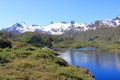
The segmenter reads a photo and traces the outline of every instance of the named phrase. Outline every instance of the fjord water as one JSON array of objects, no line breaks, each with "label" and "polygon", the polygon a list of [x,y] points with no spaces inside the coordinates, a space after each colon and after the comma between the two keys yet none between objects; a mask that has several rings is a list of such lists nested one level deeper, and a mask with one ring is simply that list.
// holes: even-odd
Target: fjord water
[{"label": "fjord water", "polygon": [[67,49],[62,52],[59,52],[60,56],[66,61],[70,64],[75,65],[73,66],[78,66],[86,68],[90,70],[95,77],[95,80],[120,80],[120,53],[108,52],[99,52],[95,50],[94,52],[93,49],[88,51],[84,51],[77,49],[79,50],[73,50]]}]

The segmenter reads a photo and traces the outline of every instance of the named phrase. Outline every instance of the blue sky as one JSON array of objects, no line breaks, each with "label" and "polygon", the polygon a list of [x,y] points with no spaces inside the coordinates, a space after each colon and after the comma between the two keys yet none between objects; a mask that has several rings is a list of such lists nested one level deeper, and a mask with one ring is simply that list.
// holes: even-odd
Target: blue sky
[{"label": "blue sky", "polygon": [[65,22],[74,21],[79,22],[90,23],[96,20],[105,19],[111,19],[119,15],[120,15],[120,0],[0,0],[0,29],[12,26],[14,23],[19,22],[25,22],[28,24],[37,24],[42,26],[47,25],[51,22],[56,22],[67,21]]}]

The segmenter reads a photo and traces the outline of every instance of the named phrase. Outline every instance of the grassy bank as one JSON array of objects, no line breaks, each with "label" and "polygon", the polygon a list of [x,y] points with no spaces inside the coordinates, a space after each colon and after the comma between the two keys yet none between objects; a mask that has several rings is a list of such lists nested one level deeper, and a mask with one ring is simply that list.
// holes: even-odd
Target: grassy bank
[{"label": "grassy bank", "polygon": [[62,59],[56,56],[58,55],[53,51],[47,48],[41,48],[41,49],[27,44],[25,43],[21,43],[17,42],[12,44],[13,45],[12,48],[10,48],[0,49],[0,80],[93,80],[92,76],[89,75],[91,74],[86,74],[85,72],[86,70],[82,68],[80,68],[73,66],[70,65]]}]

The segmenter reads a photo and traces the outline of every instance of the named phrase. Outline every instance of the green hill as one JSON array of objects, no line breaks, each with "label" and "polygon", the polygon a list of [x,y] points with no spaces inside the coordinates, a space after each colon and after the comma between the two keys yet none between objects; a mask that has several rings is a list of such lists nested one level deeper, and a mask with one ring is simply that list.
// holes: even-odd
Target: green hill
[{"label": "green hill", "polygon": [[83,31],[85,32],[71,30],[68,32],[62,35],[64,36],[72,38],[75,40],[86,43],[91,43],[89,44],[93,45],[97,47],[104,48],[108,49],[107,48],[119,49],[120,47],[119,43],[120,45],[120,25],[116,27],[102,27],[98,29],[94,30]]},{"label": "green hill", "polygon": [[44,47],[55,48],[62,48],[75,47],[79,47],[80,45],[80,43],[79,42],[74,40],[71,38],[60,36],[56,35],[52,35],[40,33],[34,32],[25,32],[27,33],[19,34],[15,35],[8,39],[12,40],[10,41],[19,42],[24,42],[32,45],[40,48]]},{"label": "green hill", "polygon": [[[88,73],[86,73],[87,69],[83,68],[81,68],[69,65],[69,64],[59,57],[57,57],[58,54],[50,49],[48,48],[43,47],[45,46],[51,46],[48,44],[44,44],[46,43],[50,43],[43,40],[47,40],[52,39],[51,41],[53,42],[53,41],[57,43],[65,40],[71,41],[71,39],[67,38],[62,38],[58,36],[54,36],[46,35],[35,33],[25,33],[23,34],[17,35],[7,38],[3,38],[3,36],[0,37],[0,80],[93,80],[93,78],[90,72]],[[34,39],[35,37],[35,41]],[[37,45],[38,44],[40,45]],[[41,47],[43,48],[40,48]]]}]

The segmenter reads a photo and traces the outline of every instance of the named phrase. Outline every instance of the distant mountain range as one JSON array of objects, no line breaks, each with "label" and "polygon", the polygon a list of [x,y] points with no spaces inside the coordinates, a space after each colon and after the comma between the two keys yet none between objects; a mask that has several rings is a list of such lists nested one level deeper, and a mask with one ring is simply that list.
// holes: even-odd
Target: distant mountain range
[{"label": "distant mountain range", "polygon": [[85,28],[86,26],[86,24],[82,23],[77,23],[73,21],[69,22],[71,23],[64,22],[56,23],[51,22],[49,25],[45,26],[33,25],[29,25],[23,22],[21,23],[16,23],[10,27],[5,29],[3,29],[3,30],[11,32],[16,34],[20,33],[29,32],[39,32],[55,35],[60,35],[70,30],[71,29],[81,28],[81,27]]},{"label": "distant mountain range", "polygon": [[16,34],[27,32],[39,32],[48,34],[57,35],[61,35],[66,33],[72,30],[78,32],[83,32],[91,30],[95,30],[100,29],[106,27],[115,27],[119,25],[120,25],[120,16],[118,16],[114,19],[108,20],[98,20],[90,24],[80,23],[74,22],[76,21],[66,22],[61,22],[57,23],[51,22],[49,25],[45,26],[33,25],[29,25],[23,22],[19,23],[16,23],[11,26],[11,27],[3,29],[4,31],[8,31]]},{"label": "distant mountain range", "polygon": [[95,45],[99,44],[103,45],[108,44],[112,44],[110,43],[115,44],[113,43],[118,44],[120,44],[120,16],[116,17],[115,19],[109,20],[98,20],[88,25],[87,26],[87,30],[85,31],[77,31],[73,29],[72,29],[67,32],[61,35],[64,36],[69,37],[74,39],[78,41],[85,42],[92,42],[92,44],[94,43]]}]

